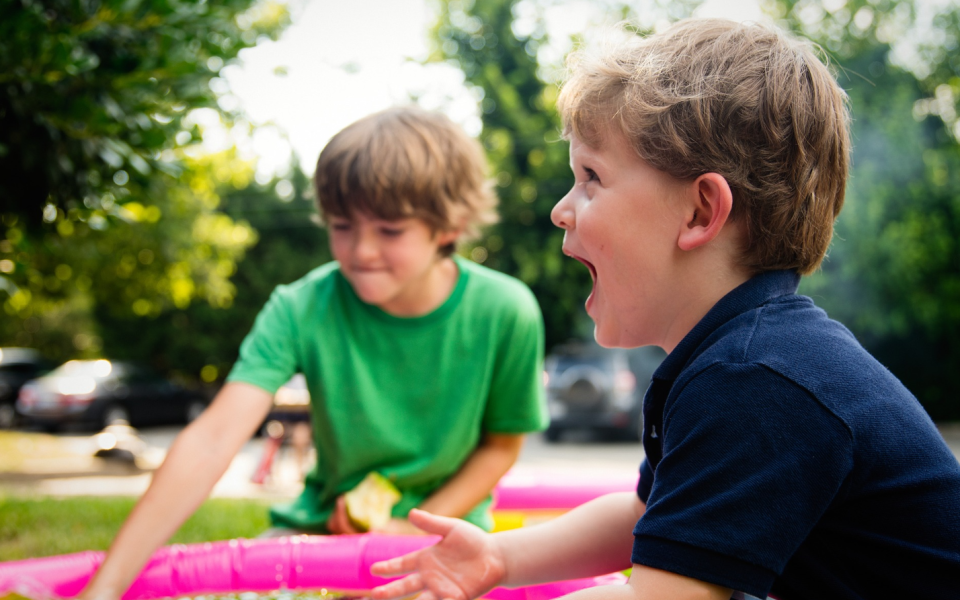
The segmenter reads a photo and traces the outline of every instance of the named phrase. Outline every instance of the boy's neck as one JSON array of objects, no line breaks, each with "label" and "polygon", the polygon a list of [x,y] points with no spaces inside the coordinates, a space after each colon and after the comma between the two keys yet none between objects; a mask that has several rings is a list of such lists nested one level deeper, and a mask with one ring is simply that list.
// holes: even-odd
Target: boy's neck
[{"label": "boy's neck", "polygon": [[671,352],[723,297],[750,279],[752,275],[748,272],[723,261],[718,261],[706,268],[697,269],[694,276],[683,278],[689,285],[683,285],[676,295],[677,303],[673,321],[667,325],[662,347],[667,353]]},{"label": "boy's neck", "polygon": [[406,292],[377,307],[392,316],[409,318],[427,315],[441,306],[450,296],[457,284],[460,276],[459,268],[454,260],[450,257],[439,257],[420,279],[408,286]]}]

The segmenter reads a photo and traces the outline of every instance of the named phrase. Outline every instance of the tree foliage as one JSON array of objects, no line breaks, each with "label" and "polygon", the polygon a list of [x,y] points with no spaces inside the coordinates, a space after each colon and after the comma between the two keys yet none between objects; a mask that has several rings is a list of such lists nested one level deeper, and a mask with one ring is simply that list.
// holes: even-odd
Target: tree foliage
[{"label": "tree foliage", "polygon": [[162,191],[152,187],[155,172],[177,175],[180,165],[163,152],[195,142],[199,132],[184,122],[191,109],[218,106],[210,84],[224,64],[263,35],[278,33],[286,18],[280,6],[251,13],[252,0],[229,0],[211,3],[146,0],[4,0],[0,4],[0,180],[0,213],[18,215],[20,224],[30,229],[64,218],[74,221],[98,215],[108,219],[111,211],[103,206],[103,195],[109,192],[119,201],[128,196],[147,198]]},{"label": "tree foliage", "polygon": [[538,75],[537,49],[547,39],[542,27],[524,35],[514,32],[516,0],[488,0],[472,4],[453,1],[443,3],[434,38],[437,46],[434,59],[455,61],[463,71],[468,85],[472,86],[480,98],[483,127],[480,137],[491,163],[501,202],[500,209],[501,221],[471,253],[473,259],[514,275],[529,285],[539,299],[546,323],[548,347],[572,336],[575,322],[583,319],[582,306],[590,279],[587,270],[575,261],[565,259],[561,251],[563,233],[550,222],[550,212],[556,201],[566,193],[572,182],[568,161],[567,143],[562,139],[555,104],[558,87],[553,83],[543,81]]},{"label": "tree foliage", "polygon": [[960,419],[960,384],[951,372],[960,359],[960,150],[955,99],[960,97],[960,62],[957,58],[960,15],[957,5],[946,5],[933,15],[922,2],[851,0],[831,11],[791,0],[770,6],[783,24],[819,43],[831,55],[840,82],[849,95],[852,115],[853,163],[844,210],[838,219],[830,256],[821,273],[803,284],[833,316],[850,326],[864,344],[918,396],[934,419]]},{"label": "tree foliage", "polygon": [[244,250],[257,240],[253,229],[220,211],[221,192],[249,185],[253,166],[229,154],[198,159],[202,133],[197,110],[213,111],[227,122],[234,116],[217,105],[218,70],[263,36],[276,36],[288,21],[283,5],[242,0],[211,3],[151,0],[0,0],[0,300],[5,316],[0,325],[2,343],[41,347],[55,359],[100,352],[106,332],[98,315],[143,319],[188,306],[197,299],[221,308],[231,303],[234,292],[230,279]]},{"label": "tree foliage", "polygon": [[256,233],[256,244],[247,249],[230,278],[232,292],[228,307],[212,302],[193,302],[182,307],[170,306],[157,313],[143,316],[100,309],[95,316],[103,336],[103,348],[115,355],[122,352],[125,357],[153,363],[157,368],[213,384],[223,379],[236,357],[239,346],[272,291],[277,285],[292,282],[330,258],[325,231],[316,226],[311,218],[315,211],[307,176],[295,166],[290,174],[262,184],[250,180],[238,187],[222,183],[218,189],[224,218],[243,223]]}]

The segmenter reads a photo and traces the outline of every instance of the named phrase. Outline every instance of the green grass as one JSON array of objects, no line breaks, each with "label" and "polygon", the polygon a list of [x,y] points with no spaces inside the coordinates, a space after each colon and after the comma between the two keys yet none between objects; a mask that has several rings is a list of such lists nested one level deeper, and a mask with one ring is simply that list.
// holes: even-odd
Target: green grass
[{"label": "green grass", "polygon": [[[137,499],[124,497],[73,497],[59,498],[0,495],[0,562],[92,550],[106,550]],[[267,508],[270,503],[263,500],[210,499],[172,537],[169,543],[191,543],[257,536],[269,526]]]}]

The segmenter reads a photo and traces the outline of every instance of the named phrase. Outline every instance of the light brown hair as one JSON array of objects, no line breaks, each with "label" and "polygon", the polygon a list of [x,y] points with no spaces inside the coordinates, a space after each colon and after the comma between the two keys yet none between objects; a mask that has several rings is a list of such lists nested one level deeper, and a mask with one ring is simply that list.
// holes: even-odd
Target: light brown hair
[{"label": "light brown hair", "polygon": [[[482,226],[496,221],[497,198],[487,177],[487,164],[481,145],[444,115],[405,105],[377,112],[348,125],[330,140],[319,156],[314,181],[321,219],[326,220],[331,216],[351,218],[355,210],[386,221],[412,217],[421,219],[435,232],[462,230],[461,240],[476,237]],[[454,251],[453,244],[440,250],[445,256]]]},{"label": "light brown hair", "polygon": [[804,275],[816,270],[828,250],[835,220],[843,204],[849,159],[849,119],[845,94],[811,45],[764,26],[717,19],[686,19],[664,31],[644,38],[634,35],[594,56],[582,48],[568,59],[569,76],[557,100],[566,133],[596,148],[610,132],[622,134],[644,162],[680,180],[691,181],[704,173],[717,172],[729,182],[734,198],[731,219],[745,225],[746,238],[742,246],[742,265],[753,272],[792,268]]}]

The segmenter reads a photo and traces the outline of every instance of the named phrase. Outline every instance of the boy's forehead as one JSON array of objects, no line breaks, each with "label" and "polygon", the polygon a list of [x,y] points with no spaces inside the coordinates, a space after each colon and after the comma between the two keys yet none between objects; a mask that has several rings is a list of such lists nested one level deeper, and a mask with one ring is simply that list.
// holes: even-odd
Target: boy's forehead
[{"label": "boy's forehead", "polygon": [[570,145],[569,150],[571,163],[576,159],[583,160],[594,160],[603,161],[606,155],[612,153],[631,152],[630,146],[623,134],[608,130],[600,133],[587,143],[571,132],[569,137]]}]

